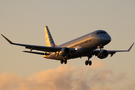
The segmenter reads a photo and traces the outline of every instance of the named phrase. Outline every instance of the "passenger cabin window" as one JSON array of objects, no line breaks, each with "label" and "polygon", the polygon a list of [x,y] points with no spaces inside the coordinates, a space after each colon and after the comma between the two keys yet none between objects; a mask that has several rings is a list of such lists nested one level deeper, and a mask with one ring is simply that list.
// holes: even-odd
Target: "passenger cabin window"
[{"label": "passenger cabin window", "polygon": [[106,34],[106,32],[102,31],[98,32],[95,34]]}]

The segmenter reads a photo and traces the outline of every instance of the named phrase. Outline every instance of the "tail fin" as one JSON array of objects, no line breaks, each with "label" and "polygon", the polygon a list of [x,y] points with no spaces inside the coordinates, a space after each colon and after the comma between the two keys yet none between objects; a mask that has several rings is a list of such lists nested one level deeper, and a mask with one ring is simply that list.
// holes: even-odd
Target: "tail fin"
[{"label": "tail fin", "polygon": [[46,45],[46,46],[55,47],[55,44],[52,37],[50,32],[48,26],[46,26],[44,27],[45,33]]}]

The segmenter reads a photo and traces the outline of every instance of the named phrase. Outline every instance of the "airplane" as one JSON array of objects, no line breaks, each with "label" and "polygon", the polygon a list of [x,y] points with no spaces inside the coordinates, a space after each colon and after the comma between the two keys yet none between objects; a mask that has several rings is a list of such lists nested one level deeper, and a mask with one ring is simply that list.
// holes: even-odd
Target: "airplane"
[{"label": "airplane", "polygon": [[[92,32],[80,37],[68,42],[58,46],[59,45],[56,45],[49,30],[48,26],[45,26],[44,29],[45,32],[46,46],[29,45],[25,44],[14,43],[7,38],[3,35],[1,34],[10,44],[15,45],[22,46],[26,48],[26,49],[30,49],[30,51],[23,51],[23,52],[35,54],[43,55],[44,58],[57,60],[60,61],[61,64],[67,64],[67,60],[82,57],[88,57],[88,60],[85,61],[85,65],[92,65],[92,60],[91,62],[90,58],[95,55],[96,56],[100,59],[102,59],[107,58],[110,53],[111,58],[116,52],[129,52],[133,46],[135,44],[133,43],[128,50],[105,50],[104,47],[106,45],[109,43],[110,43],[111,39],[110,35],[105,31],[103,30],[97,30],[93,32]],[[33,50],[38,50],[35,52],[33,52]]]}]

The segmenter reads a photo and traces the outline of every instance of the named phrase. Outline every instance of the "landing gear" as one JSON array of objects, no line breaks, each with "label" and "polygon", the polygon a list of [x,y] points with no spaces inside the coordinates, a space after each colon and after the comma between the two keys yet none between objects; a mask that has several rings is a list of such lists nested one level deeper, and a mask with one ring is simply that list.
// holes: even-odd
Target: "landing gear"
[{"label": "landing gear", "polygon": [[101,51],[104,47],[102,44],[99,46],[98,47],[100,50]]},{"label": "landing gear", "polygon": [[89,61],[87,59],[85,62],[85,65],[88,65]]},{"label": "landing gear", "polygon": [[67,64],[67,60],[66,61],[65,59],[64,64]]},{"label": "landing gear", "polygon": [[92,61],[89,60],[92,56],[93,55],[89,56],[88,55],[88,60],[87,60],[85,61],[85,65],[92,65]]},{"label": "landing gear", "polygon": [[86,60],[85,63],[85,65],[92,65],[92,61]]},{"label": "landing gear", "polygon": [[67,64],[67,60],[68,59],[64,58],[60,61],[61,64],[65,63],[63,64]]},{"label": "landing gear", "polygon": [[62,64],[63,64],[64,60],[63,59],[59,62]]}]

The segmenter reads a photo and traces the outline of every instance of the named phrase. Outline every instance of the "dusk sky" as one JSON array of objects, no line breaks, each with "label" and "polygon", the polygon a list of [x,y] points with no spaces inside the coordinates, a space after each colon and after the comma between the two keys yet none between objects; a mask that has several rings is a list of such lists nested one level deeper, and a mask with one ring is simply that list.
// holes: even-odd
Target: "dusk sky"
[{"label": "dusk sky", "polygon": [[[45,46],[44,26],[48,26],[55,42],[58,45],[86,34],[96,30],[105,30],[111,36],[112,40],[104,49],[109,50],[127,50],[135,40],[135,0],[64,0],[4,0],[0,0],[0,34],[2,34],[9,38],[12,41],[17,43],[37,45]],[[135,84],[135,47],[134,45],[130,52],[117,53],[112,57],[108,56],[108,57],[102,60],[94,56],[91,59],[93,63],[92,66],[85,66],[86,57],[68,60],[67,65],[63,64],[62,66],[59,61],[48,59],[42,58],[44,57],[40,55],[28,54],[21,51],[28,50],[23,47],[16,46],[10,45],[1,35],[0,40],[0,90],[134,90]]]}]

